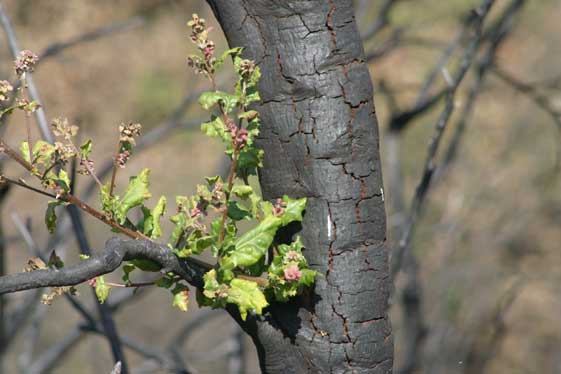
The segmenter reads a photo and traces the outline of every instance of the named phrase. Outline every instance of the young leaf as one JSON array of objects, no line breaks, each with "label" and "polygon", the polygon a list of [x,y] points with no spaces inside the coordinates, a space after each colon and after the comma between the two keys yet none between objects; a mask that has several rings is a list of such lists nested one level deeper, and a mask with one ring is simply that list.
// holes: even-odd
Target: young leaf
[{"label": "young leaf", "polygon": [[224,271],[233,269],[240,266],[250,266],[259,261],[261,257],[265,254],[272,243],[276,232],[281,224],[281,220],[271,215],[262,221],[254,228],[247,232],[235,241],[235,249],[231,254],[223,259],[220,269]]},{"label": "young leaf", "polygon": [[178,308],[185,313],[188,309],[189,294],[189,290],[188,287],[178,283],[172,291],[171,291],[174,296],[173,301],[173,306]]},{"label": "young leaf", "polygon": [[214,65],[214,69],[217,70],[219,69],[225,60],[228,56],[232,56],[235,57],[239,55],[243,49],[244,48],[238,47],[230,49],[229,49],[222,53],[220,57],[216,59],[216,61]]},{"label": "young leaf", "polygon": [[71,185],[70,179],[67,173],[62,169],[58,172],[58,175],[54,178],[52,178],[53,182],[63,190],[66,192],[68,192],[70,188],[70,183]]},{"label": "young leaf", "polygon": [[29,157],[30,152],[29,147],[29,145],[27,141],[23,141],[20,145],[20,151],[24,159],[29,163],[31,163],[31,161]]},{"label": "young leaf", "polygon": [[53,268],[60,269],[64,267],[64,263],[62,259],[57,255],[55,250],[53,250],[50,255],[49,258],[47,265],[47,267]]},{"label": "young leaf", "polygon": [[285,211],[281,216],[282,226],[286,225],[294,221],[302,221],[302,214],[305,208],[307,200],[306,198],[296,199],[292,199],[285,195],[282,200],[286,203]]},{"label": "young leaf", "polygon": [[219,91],[210,91],[202,93],[199,99],[199,103],[205,110],[209,110],[220,102],[223,108],[226,113],[230,113],[238,104],[238,97],[234,95],[225,92]]},{"label": "young leaf", "polygon": [[57,218],[55,210],[55,208],[62,204],[58,201],[50,201],[48,204],[47,209],[45,215],[45,223],[49,232],[53,234],[56,229],[56,222]]},{"label": "young leaf", "polygon": [[149,199],[151,195],[148,189],[149,185],[148,177],[150,173],[150,169],[143,169],[139,175],[131,178],[124,195],[119,204],[116,212],[116,218],[121,225],[125,222],[128,211],[134,207],[141,205],[143,201]]},{"label": "young leaf", "polygon": [[245,321],[247,317],[247,312],[253,310],[257,315],[262,315],[262,309],[269,305],[263,293],[258,287],[257,283],[250,281],[236,278],[231,281],[229,290],[228,291],[227,302],[236,304],[239,309],[241,318]]},{"label": "young leaf", "polygon": [[120,204],[118,196],[109,194],[110,188],[108,184],[103,186],[100,190],[100,198],[102,205],[102,210],[111,217],[115,216],[118,208]]},{"label": "young leaf", "polygon": [[127,263],[123,265],[123,270],[124,274],[122,278],[123,282],[128,283],[126,284],[130,283],[130,273],[136,269],[136,267],[134,264],[130,263]]},{"label": "young leaf", "polygon": [[237,184],[232,187],[231,193],[242,199],[247,199],[252,193],[253,195],[253,189],[251,186],[247,185],[241,185]]},{"label": "young leaf", "polygon": [[168,243],[173,249],[177,245],[179,240],[182,236],[186,227],[187,223],[187,218],[185,212],[181,212],[171,217],[170,216],[170,221],[175,224],[175,225]]},{"label": "young leaf", "polygon": [[227,213],[228,217],[235,221],[239,221],[245,219],[251,219],[251,212],[239,204],[238,202],[234,201],[229,201],[228,204]]},{"label": "young leaf", "polygon": [[96,279],[95,292],[97,296],[99,301],[103,304],[105,302],[109,295],[110,290],[110,286],[106,284],[103,276],[98,276]]},{"label": "young leaf", "polygon": [[225,141],[230,141],[230,134],[226,131],[224,123],[221,118],[213,115],[211,117],[211,121],[203,123],[201,126],[201,130],[209,137],[219,137]]},{"label": "young leaf", "polygon": [[160,219],[166,212],[166,204],[167,200],[165,196],[162,196],[154,208],[149,214],[149,219],[145,219],[144,224],[144,234],[149,235],[153,239],[159,238],[162,234],[162,228],[160,225]]},{"label": "young leaf", "polygon": [[50,161],[55,151],[55,147],[53,145],[42,140],[38,140],[33,147],[32,151],[34,160],[41,164],[45,164]]},{"label": "young leaf", "polygon": [[82,159],[87,160],[89,157],[91,153],[92,149],[92,142],[93,141],[89,140],[80,146],[80,156]]}]

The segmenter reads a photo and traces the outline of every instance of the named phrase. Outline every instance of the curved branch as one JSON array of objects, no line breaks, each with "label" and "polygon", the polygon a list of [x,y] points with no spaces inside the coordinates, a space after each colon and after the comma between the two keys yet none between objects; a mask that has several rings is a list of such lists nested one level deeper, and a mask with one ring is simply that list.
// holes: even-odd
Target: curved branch
[{"label": "curved branch", "polygon": [[202,285],[202,276],[209,269],[207,264],[195,259],[179,259],[167,246],[149,241],[139,240],[132,240],[117,238],[112,238],[107,241],[104,252],[98,255],[94,255],[78,264],[61,269],[44,269],[28,272],[12,274],[0,277],[0,294],[44,287],[56,287],[76,285],[101,275],[109,273],[118,268],[122,262],[135,259],[145,259],[153,261],[161,266],[163,272],[172,271],[197,288]]}]

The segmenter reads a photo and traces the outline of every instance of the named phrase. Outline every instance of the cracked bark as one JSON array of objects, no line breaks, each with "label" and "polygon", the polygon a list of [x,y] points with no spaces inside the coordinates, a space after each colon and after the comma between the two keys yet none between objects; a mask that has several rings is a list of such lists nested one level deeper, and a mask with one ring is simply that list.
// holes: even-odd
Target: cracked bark
[{"label": "cracked bark", "polygon": [[257,60],[262,70],[260,89],[262,101],[258,107],[263,123],[259,144],[265,151],[264,167],[259,174],[264,198],[273,199],[285,194],[295,197],[308,197],[308,205],[302,226],[284,234],[288,236],[299,229],[306,248],[305,254],[312,267],[320,273],[314,291],[289,304],[272,305],[263,317],[253,318],[242,324],[257,346],[263,373],[391,373],[393,360],[393,341],[387,313],[389,284],[385,231],[385,215],[379,154],[379,138],[372,94],[372,86],[350,0],[323,0],[301,1],[273,0],[208,0],[231,46],[243,46],[247,57]]}]

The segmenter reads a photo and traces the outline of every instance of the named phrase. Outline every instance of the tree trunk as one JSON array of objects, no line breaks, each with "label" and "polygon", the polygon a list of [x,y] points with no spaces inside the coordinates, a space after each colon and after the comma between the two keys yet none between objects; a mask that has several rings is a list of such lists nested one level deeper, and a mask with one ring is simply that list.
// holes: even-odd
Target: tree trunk
[{"label": "tree trunk", "polygon": [[372,86],[361,41],[355,21],[351,0],[322,0],[300,1],[276,0],[208,0],[231,46],[244,46],[246,57],[256,59],[262,70],[260,89],[262,102],[258,107],[263,123],[258,145],[265,150],[264,165],[260,177],[264,199],[274,199],[286,194],[292,197],[308,197],[308,204],[300,233],[306,248],[305,254],[312,268],[319,272],[314,291],[289,304],[273,304],[262,318],[252,318],[241,326],[252,336],[258,350],[263,373],[391,373],[393,361],[393,341],[387,312],[389,291],[388,258],[385,243],[385,217],[379,151],[379,138],[372,94]]}]

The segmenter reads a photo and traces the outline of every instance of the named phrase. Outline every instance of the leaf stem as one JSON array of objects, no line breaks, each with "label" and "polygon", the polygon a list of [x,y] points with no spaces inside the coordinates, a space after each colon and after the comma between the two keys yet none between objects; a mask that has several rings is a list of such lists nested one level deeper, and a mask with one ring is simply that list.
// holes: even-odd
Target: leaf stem
[{"label": "leaf stem", "polygon": [[121,142],[120,140],[117,144],[117,148],[113,162],[113,167],[110,185],[109,196],[110,198],[111,196],[112,198],[115,185],[116,174],[117,174],[118,169],[117,158],[120,152],[121,146]]},{"label": "leaf stem", "polygon": [[147,286],[151,286],[155,285],[155,281],[151,281],[152,282],[127,283],[129,284],[116,283],[110,282],[105,282],[106,285],[117,288],[138,288]]},{"label": "leaf stem", "polygon": [[79,155],[81,163],[86,169],[88,173],[94,180],[101,190],[102,187],[103,189],[103,185],[94,172],[94,171],[90,164],[87,162],[88,160],[82,158],[80,151],[76,145],[70,140],[69,141],[70,145],[71,144],[75,151],[77,156]]},{"label": "leaf stem", "polygon": [[[25,111],[25,121],[27,140],[28,144],[29,160],[33,160],[32,143],[31,137],[30,114],[26,109]],[[21,78],[21,90],[24,102],[28,102],[28,99],[26,93],[27,85],[25,77],[25,73],[24,73]]]},{"label": "leaf stem", "polygon": [[219,244],[223,243],[225,228],[225,224],[227,216],[228,206],[230,198],[230,192],[233,185],[233,181],[239,153],[239,148],[237,145],[234,151],[232,161],[229,172],[228,179],[228,187],[226,193],[226,202],[223,213],[221,223],[219,235]]}]

